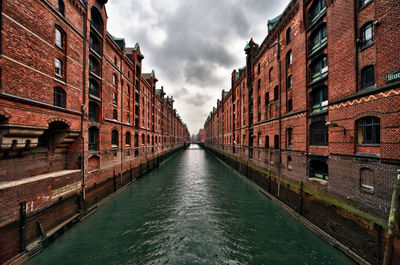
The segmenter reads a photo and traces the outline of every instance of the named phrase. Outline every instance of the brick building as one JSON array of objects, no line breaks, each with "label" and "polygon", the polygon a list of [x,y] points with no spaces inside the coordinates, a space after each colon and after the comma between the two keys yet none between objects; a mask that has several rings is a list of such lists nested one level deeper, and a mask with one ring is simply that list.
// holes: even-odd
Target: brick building
[{"label": "brick building", "polygon": [[[143,56],[137,43],[134,48],[126,47],[124,39],[112,36],[107,30],[107,17],[104,0],[56,0],[52,1],[36,0],[1,0],[0,5],[1,12],[0,69],[1,73],[0,96],[0,233],[10,233],[0,239],[0,263],[25,248],[23,240],[18,242],[18,235],[12,234],[13,224],[21,218],[21,210],[26,217],[38,215],[64,199],[78,194],[83,203],[89,205],[105,196],[98,194],[95,188],[108,181],[110,177],[120,175],[122,184],[124,174],[142,165],[182,146],[189,138],[188,130],[173,107],[173,99],[166,96],[164,89],[156,89],[157,79],[153,70],[150,74],[142,73]],[[52,228],[71,216],[66,211],[55,220],[43,224],[44,231]],[[33,237],[23,239],[29,244]]]},{"label": "brick building", "polygon": [[268,34],[260,46],[251,39],[245,48],[246,66],[232,72],[232,84],[229,92],[224,92],[204,124],[206,146],[262,169],[296,186],[300,183],[328,201],[339,201],[344,209],[353,209],[352,213],[373,223],[387,224],[393,188],[400,165],[400,60],[400,35],[398,31],[400,24],[400,5],[398,1],[384,0],[292,0],[280,16],[268,22]]}]

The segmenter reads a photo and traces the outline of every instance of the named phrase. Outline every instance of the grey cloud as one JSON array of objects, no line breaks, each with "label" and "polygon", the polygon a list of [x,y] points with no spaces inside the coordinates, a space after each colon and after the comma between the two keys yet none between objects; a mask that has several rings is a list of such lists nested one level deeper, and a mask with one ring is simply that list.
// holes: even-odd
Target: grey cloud
[{"label": "grey cloud", "polygon": [[[176,98],[175,106],[183,119],[188,125],[191,133],[196,133],[202,126],[211,108],[220,96],[222,89],[229,90],[230,86],[230,75],[232,70],[245,65],[244,45],[252,36],[259,43],[265,38],[267,27],[267,21],[282,13],[289,0],[197,0],[114,0],[107,4],[109,18],[108,29],[113,35],[126,38],[128,45],[133,46],[137,40],[145,57],[144,64],[145,73],[154,68],[157,76],[168,94]],[[149,33],[154,28],[165,31],[166,38],[163,43],[156,43],[157,37]],[[238,45],[243,45],[238,51]]]}]

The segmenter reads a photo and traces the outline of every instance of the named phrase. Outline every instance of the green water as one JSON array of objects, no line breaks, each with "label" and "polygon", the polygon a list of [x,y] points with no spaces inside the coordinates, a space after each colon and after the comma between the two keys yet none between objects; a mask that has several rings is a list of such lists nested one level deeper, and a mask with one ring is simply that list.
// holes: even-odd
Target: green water
[{"label": "green water", "polygon": [[123,191],[93,214],[64,234],[41,253],[28,262],[28,264],[353,264],[346,256],[322,240],[263,195],[240,177],[203,150],[193,150],[189,149],[178,154],[161,166],[142,178],[134,185]]}]

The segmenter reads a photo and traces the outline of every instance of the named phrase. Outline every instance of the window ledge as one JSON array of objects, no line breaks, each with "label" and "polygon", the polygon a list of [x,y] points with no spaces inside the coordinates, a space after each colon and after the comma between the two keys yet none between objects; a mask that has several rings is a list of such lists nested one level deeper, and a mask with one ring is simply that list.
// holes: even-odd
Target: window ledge
[{"label": "window ledge", "polygon": [[356,156],[363,157],[376,158],[380,158],[381,156],[380,154],[370,153],[368,153],[356,152]]},{"label": "window ledge", "polygon": [[89,93],[89,98],[92,99],[97,100],[95,101],[101,102],[102,100],[98,97],[94,95],[90,94]]},{"label": "window ledge", "polygon": [[322,185],[327,185],[328,183],[328,181],[326,180],[320,179],[313,177],[309,177],[309,180],[312,182],[316,182]]},{"label": "window ledge", "polygon": [[111,150],[112,151],[117,151],[118,150],[118,146],[116,145],[112,145]]},{"label": "window ledge", "polygon": [[95,73],[91,71],[89,71],[90,75],[91,75],[97,79],[101,81],[102,79],[100,76]]},{"label": "window ledge", "polygon": [[328,110],[322,110],[322,111],[310,113],[308,116],[311,117],[315,116],[324,115],[328,113]]},{"label": "window ledge", "polygon": [[374,189],[373,187],[361,186],[360,191],[361,189],[361,192],[373,195],[374,193]]},{"label": "window ledge", "polygon": [[323,51],[327,45],[328,43],[327,41],[319,47],[308,55],[307,59],[311,59],[319,54],[319,52]]},{"label": "window ledge", "polygon": [[372,0],[367,3],[363,5],[359,8],[359,11],[361,11],[371,4],[373,1]]},{"label": "window ledge", "polygon": [[361,44],[360,49],[360,51],[363,51],[370,47],[374,45],[374,41],[371,41],[364,44]]},{"label": "window ledge", "polygon": [[53,78],[53,80],[61,84],[66,85],[67,85],[64,81],[57,78]]}]

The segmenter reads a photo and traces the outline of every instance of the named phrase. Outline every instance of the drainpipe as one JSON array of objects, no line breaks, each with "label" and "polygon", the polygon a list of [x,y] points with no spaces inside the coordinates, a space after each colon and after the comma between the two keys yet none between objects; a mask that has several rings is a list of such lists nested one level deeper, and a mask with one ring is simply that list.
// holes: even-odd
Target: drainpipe
[{"label": "drainpipe", "polygon": [[[2,15],[1,15],[0,16],[0,56],[1,58],[2,50],[2,17],[3,19]],[[1,14],[2,14],[3,8],[3,4],[2,2],[4,1],[0,0],[0,14]]]},{"label": "drainpipe", "polygon": [[357,2],[359,1],[354,1],[354,29],[355,39],[355,43],[354,48],[355,46],[355,70],[356,88],[356,92],[359,91],[359,74],[358,76],[359,68],[359,61],[358,54],[359,56],[358,47],[358,41],[357,43],[358,35],[358,13]]},{"label": "drainpipe", "polygon": [[87,48],[87,22],[88,24],[87,17],[87,11],[84,15],[84,19],[83,30],[83,90],[81,112],[81,157],[82,179],[82,195],[83,205],[84,211],[86,207],[85,203],[86,197],[86,175],[85,154],[85,139],[83,135],[84,129],[84,123],[86,103],[86,66],[87,56],[86,52]]},{"label": "drainpipe", "polygon": [[122,165],[123,147],[123,124],[122,126],[123,118],[123,95],[124,91],[123,82],[122,65],[123,57],[123,51],[121,51],[120,67],[120,71],[121,89],[121,107],[120,105],[121,113],[120,117],[121,122],[120,126],[121,130],[120,143],[120,185],[122,185],[122,171],[123,165]]},{"label": "drainpipe", "polygon": [[281,68],[280,51],[280,35],[278,30],[277,39],[278,37],[277,44],[277,56],[278,66],[279,86],[279,132],[279,152],[278,171],[278,176],[280,179],[281,175],[281,171],[282,153],[281,147],[282,133],[282,128],[281,113],[282,95],[281,90],[282,84],[281,86],[282,82],[281,72],[282,72]]},{"label": "drainpipe", "polygon": [[308,117],[309,111],[309,106],[308,102],[311,102],[310,97],[308,91],[307,83],[308,77],[308,57],[307,59],[309,52],[308,41],[307,36],[306,25],[306,5],[307,4],[303,3],[303,19],[305,31],[304,41],[305,45],[305,57],[306,65],[305,78],[306,82],[305,97],[307,99],[306,110],[306,145],[305,160],[306,176],[308,176],[309,172],[308,153],[309,155],[309,131],[308,127],[309,121],[309,115]]}]

